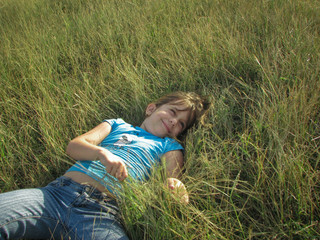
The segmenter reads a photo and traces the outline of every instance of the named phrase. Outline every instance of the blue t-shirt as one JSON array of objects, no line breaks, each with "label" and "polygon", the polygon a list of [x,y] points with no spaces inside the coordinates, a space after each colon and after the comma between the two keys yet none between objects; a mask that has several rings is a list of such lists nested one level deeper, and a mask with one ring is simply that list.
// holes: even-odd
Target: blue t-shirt
[{"label": "blue t-shirt", "polygon": [[[101,142],[99,146],[103,147],[119,157],[122,158],[127,167],[128,173],[131,179],[143,181],[148,179],[152,168],[160,163],[162,155],[173,150],[183,150],[183,147],[175,140],[167,137],[163,138],[158,137],[150,133],[139,127],[135,127],[125,122],[121,119],[112,119],[108,120],[104,120],[111,125],[112,129],[109,135]],[[85,173],[99,182],[107,188],[111,192],[116,194],[115,190],[121,187],[117,179],[106,172],[105,167],[99,160],[95,161],[78,161],[67,171],[79,171]]]}]

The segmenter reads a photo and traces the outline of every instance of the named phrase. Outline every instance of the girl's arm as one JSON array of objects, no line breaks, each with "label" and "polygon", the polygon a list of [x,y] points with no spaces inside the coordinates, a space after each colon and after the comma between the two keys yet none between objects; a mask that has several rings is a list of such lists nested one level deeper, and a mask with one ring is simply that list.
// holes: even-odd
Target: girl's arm
[{"label": "girl's arm", "polygon": [[164,154],[163,158],[164,158],[166,162],[166,166],[167,182],[169,189],[181,199],[179,200],[183,203],[187,203],[189,202],[189,198],[188,193],[184,185],[178,178],[180,178],[182,174],[182,169],[184,160],[183,159],[183,155],[182,151],[178,150],[174,150],[176,151],[170,151]]},{"label": "girl's arm", "polygon": [[111,127],[109,123],[105,122],[103,122],[91,130],[77,137],[70,141],[67,147],[66,152],[69,156],[76,160],[97,160],[98,158],[99,153],[104,150],[102,147],[96,146],[101,143],[104,138],[108,136],[111,131]]},{"label": "girl's arm", "polygon": [[122,159],[113,154],[109,151],[97,145],[102,142],[103,139],[108,136],[111,131],[111,127],[109,123],[103,122],[91,130],[77,137],[70,141],[67,147],[66,152],[69,156],[76,160],[99,160],[105,166],[108,173],[122,181],[128,176],[127,170],[125,165]]},{"label": "girl's arm", "polygon": [[182,174],[183,163],[184,163],[183,155],[182,151],[178,150],[174,150],[176,151],[170,151],[164,154],[163,157],[165,159],[166,163],[166,171],[167,177],[176,178],[180,178]]}]

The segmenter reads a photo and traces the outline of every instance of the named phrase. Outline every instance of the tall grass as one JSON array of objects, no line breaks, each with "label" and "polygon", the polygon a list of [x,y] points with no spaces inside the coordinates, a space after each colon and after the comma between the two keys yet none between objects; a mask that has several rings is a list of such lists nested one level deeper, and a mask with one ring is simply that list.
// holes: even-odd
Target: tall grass
[{"label": "tall grass", "polygon": [[191,203],[185,207],[165,192],[160,172],[156,173],[150,182],[126,189],[126,197],[121,205],[125,227],[133,239],[318,239],[320,234],[319,209],[320,174],[319,167],[320,125],[319,121],[320,23],[318,2],[314,0],[253,1],[189,0],[158,1],[48,0],[0,0],[0,157],[0,187],[2,192],[24,187],[43,186],[64,172],[74,162],[64,154],[65,146],[70,139],[88,130],[105,118],[121,117],[137,126],[142,120],[144,109],[149,102],[166,93],[177,90],[194,91],[211,96],[215,100],[206,125],[190,131],[185,143],[185,172],[183,179],[189,191]]}]

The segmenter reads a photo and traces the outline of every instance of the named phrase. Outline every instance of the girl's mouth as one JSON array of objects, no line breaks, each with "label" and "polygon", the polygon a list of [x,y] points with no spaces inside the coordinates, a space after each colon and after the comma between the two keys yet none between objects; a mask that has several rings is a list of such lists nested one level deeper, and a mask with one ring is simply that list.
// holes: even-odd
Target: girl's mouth
[{"label": "girl's mouth", "polygon": [[164,126],[168,133],[170,133],[170,130],[166,123],[162,120],[162,122]]}]

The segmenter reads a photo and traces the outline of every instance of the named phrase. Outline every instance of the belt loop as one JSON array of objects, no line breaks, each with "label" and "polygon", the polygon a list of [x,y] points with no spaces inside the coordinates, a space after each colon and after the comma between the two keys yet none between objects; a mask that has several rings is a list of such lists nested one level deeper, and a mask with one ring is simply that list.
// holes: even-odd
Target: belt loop
[{"label": "belt loop", "polygon": [[65,178],[61,177],[59,179],[59,186],[64,186],[64,179]]},{"label": "belt loop", "polygon": [[59,185],[62,186],[66,186],[70,185],[71,181],[70,183],[69,179],[63,176],[62,175],[59,179]]}]

